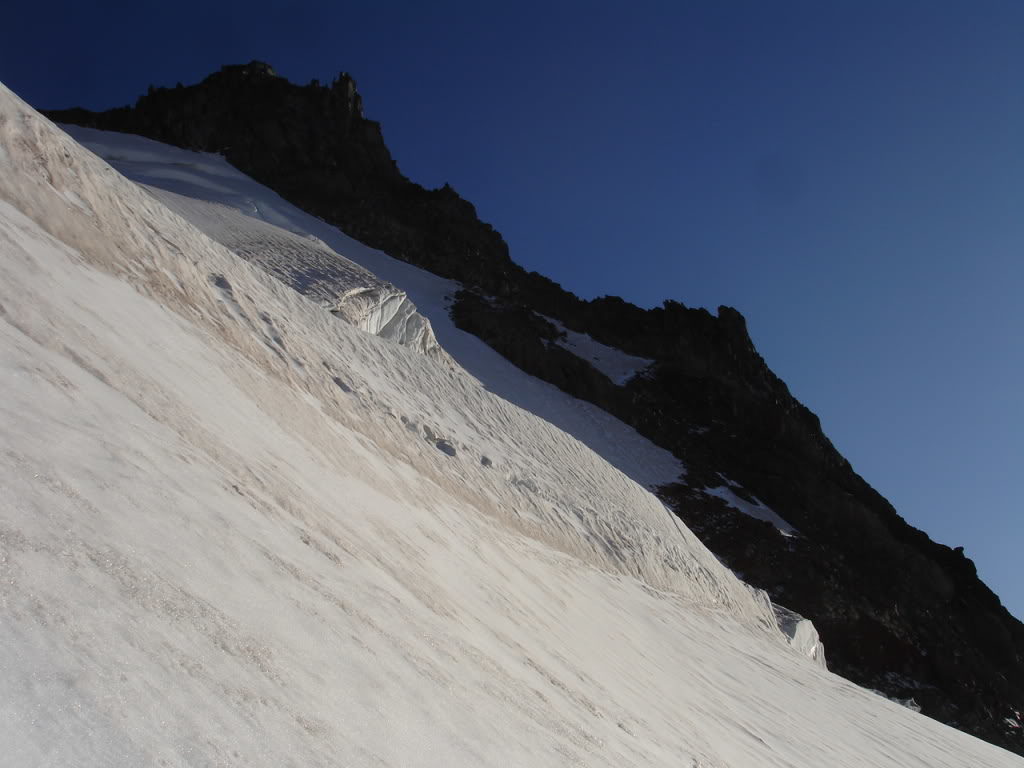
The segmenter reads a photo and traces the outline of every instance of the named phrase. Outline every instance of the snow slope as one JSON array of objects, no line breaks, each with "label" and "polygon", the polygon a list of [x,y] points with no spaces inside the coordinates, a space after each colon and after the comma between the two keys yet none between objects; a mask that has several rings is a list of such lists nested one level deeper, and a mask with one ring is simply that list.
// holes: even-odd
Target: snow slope
[{"label": "snow slope", "polygon": [[312,300],[366,330],[428,354],[441,353],[428,321],[421,316],[403,291],[342,256],[299,226],[305,215],[224,162],[219,156],[191,152],[129,135],[65,126],[66,130],[117,167],[126,176],[144,185],[168,206],[214,240],[267,271]]},{"label": "snow slope", "polygon": [[645,491],[576,440],[489,392],[461,370],[354,328],[212,240],[65,136],[0,86],[0,568],[0,764],[15,766],[461,766],[1021,766],[1022,760],[843,682],[790,649],[774,628],[771,613]]},{"label": "snow slope", "polygon": [[[491,391],[567,431],[640,484],[651,487],[676,481],[684,470],[679,460],[596,406],[566,395],[554,386],[527,375],[474,336],[455,328],[447,308],[459,285],[374,250],[299,209],[229,165],[221,156],[180,149],[140,137],[67,125],[64,130],[127,177],[146,186],[149,191],[212,238],[259,265],[323,306],[333,306],[341,295],[366,279],[366,275],[325,265],[320,250],[296,269],[297,252],[318,245],[331,250],[335,265],[360,265],[414,301],[402,310],[427,317],[446,352]],[[232,211],[273,226],[242,226]],[[293,232],[301,246],[282,249],[277,243]],[[376,288],[374,296],[387,293]]]}]

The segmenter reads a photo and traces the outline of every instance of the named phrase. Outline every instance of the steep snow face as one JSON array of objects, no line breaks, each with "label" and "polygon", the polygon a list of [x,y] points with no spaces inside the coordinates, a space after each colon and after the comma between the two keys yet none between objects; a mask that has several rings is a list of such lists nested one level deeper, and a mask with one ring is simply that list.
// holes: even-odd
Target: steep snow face
[{"label": "steep snow face", "polygon": [[[465,373],[354,332],[277,282],[268,285],[261,270],[253,270],[177,216],[139,186],[131,183],[30,112],[19,121],[8,120],[7,131],[27,126],[4,142],[12,151],[4,184],[25,215],[45,226],[91,265],[121,278],[189,320],[259,353],[257,359],[286,374],[285,399],[297,392],[327,390],[331,406],[339,396],[365,391],[377,406],[364,430],[390,447],[379,417],[388,416],[396,445],[410,441],[434,460],[436,484],[491,499],[483,507],[519,530],[601,568],[637,576],[655,587],[672,590],[698,603],[757,616],[765,609],[649,494],[576,441],[550,425],[490,394]],[[463,460],[437,462],[439,441],[455,448]],[[175,274],[184,263],[192,266],[194,286]],[[34,314],[26,299],[30,286],[10,299]],[[12,274],[8,287],[24,280]],[[50,298],[37,304],[63,305]],[[299,311],[302,324],[287,315]],[[315,332],[327,326],[329,339]],[[54,279],[55,294],[65,283]],[[39,132],[26,138],[28,127]]]},{"label": "steep snow face", "polygon": [[[566,395],[556,387],[525,374],[476,337],[457,329],[449,316],[448,305],[460,286],[372,249],[297,208],[233,168],[221,156],[184,150],[135,136],[64,125],[67,132],[130,179],[146,185],[150,191],[207,234],[265,268],[311,298],[334,310],[334,299],[345,296],[344,307],[356,307],[354,323],[369,330],[382,325],[382,335],[397,337],[416,347],[421,315],[427,317],[445,352],[451,355],[488,390],[535,414],[567,432],[638,483],[651,488],[677,480],[683,471],[680,461],[598,407]],[[345,266],[353,263],[361,265],[387,285],[397,286],[411,301],[375,314],[372,309],[385,303],[382,293],[371,294],[367,307],[360,307],[350,291],[371,284],[365,274],[354,278]],[[311,240],[342,256],[332,263],[331,256],[293,259],[296,254],[288,251],[283,259],[273,244],[288,232],[305,239],[300,250]],[[252,218],[277,228],[254,238],[246,232]],[[245,215],[245,220],[232,219],[220,205]],[[432,348],[424,331],[424,346]]]},{"label": "steep snow face", "polygon": [[304,295],[366,331],[436,357],[443,357],[428,320],[418,313],[405,292],[339,254],[300,226],[308,217],[226,163],[222,157],[168,146],[139,137],[64,125],[65,130],[113,164],[125,176],[142,184],[167,206],[211,238],[270,273]]},{"label": "steep snow face", "polygon": [[791,650],[774,630],[770,613],[645,491],[563,432],[488,393],[466,373],[353,328],[204,235],[80,148],[0,86],[0,412],[0,743],[10,765],[595,766],[1021,766],[1020,759],[878,698],[824,671]]},{"label": "steep snow face", "polygon": [[776,620],[779,627],[787,638],[791,646],[804,656],[811,659],[823,668],[827,668],[824,646],[812,622],[797,613],[779,605],[773,605]]},{"label": "steep snow face", "polygon": [[316,237],[292,232],[245,214],[227,205],[186,197],[167,190],[146,186],[148,190],[168,207],[216,241],[273,275],[289,286],[363,330],[391,340],[420,352],[438,357],[444,357],[428,320],[418,313],[405,292],[337,253]]}]

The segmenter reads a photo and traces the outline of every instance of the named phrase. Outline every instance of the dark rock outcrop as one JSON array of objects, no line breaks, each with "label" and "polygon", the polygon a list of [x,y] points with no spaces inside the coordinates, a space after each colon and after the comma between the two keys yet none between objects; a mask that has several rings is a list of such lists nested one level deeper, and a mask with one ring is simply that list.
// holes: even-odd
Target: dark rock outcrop
[{"label": "dark rock outcrop", "polygon": [[[353,79],[343,73],[328,86],[290,84],[263,63],[223,68],[196,86],[152,89],[133,106],[98,114],[79,109],[46,113],[56,121],[139,134],[178,146],[222,153],[232,164],[296,204],[370,245],[465,285],[453,304],[453,318],[523,369],[613,413],[686,462],[686,480],[660,489],[661,496],[713,551],[749,582],[814,622],[828,650],[830,669],[897,699],[915,698],[925,713],[1024,755],[1024,728],[1010,726],[1024,709],[1024,628],[977,577],[972,561],[907,524],[849,465],[822,432],[818,419],[795,399],[754,350],[741,313],[724,306],[713,314],[670,301],[648,311],[611,296],[584,302],[550,280],[513,264],[503,239],[449,186],[429,191],[402,176],[383,141],[378,123],[365,119]],[[541,314],[626,353],[655,360],[650,368],[621,386],[557,343],[560,331]],[[736,495],[763,502],[800,531],[785,537],[772,525],[742,514],[703,490],[723,486],[728,478]]]},{"label": "dark rock outcrop", "polygon": [[[765,590],[777,601],[812,619],[828,651],[829,668],[893,699],[914,699],[926,714],[1024,755],[1021,728],[1011,725],[1024,702],[1024,628],[978,578],[974,566],[961,552],[937,543],[904,521],[890,504],[858,475],[824,435],[816,416],[794,399],[755,351],[740,313],[720,306],[717,317],[670,302],[646,312],[612,297],[586,302],[570,297],[539,311],[606,344],[656,361],[649,369],[620,387],[562,348],[549,342],[550,331],[522,319],[536,306],[525,294],[508,303],[463,292],[453,307],[453,318],[525,370],[607,410],[683,460],[688,469],[685,481],[658,489],[662,498],[715,553],[749,583]],[[732,491],[756,497],[800,531],[797,536],[784,536],[771,524],[745,515],[702,491],[725,485],[727,478],[740,486]]]},{"label": "dark rock outcrop", "polygon": [[45,112],[53,121],[136,134],[180,147],[222,153],[229,162],[303,209],[335,224],[361,241],[447,277],[462,278],[467,271],[473,280],[500,289],[502,273],[515,269],[501,235],[478,219],[474,207],[447,185],[431,191],[409,181],[400,172],[382,138],[380,125],[363,117],[362,103],[353,79],[344,72],[326,87],[315,81],[300,87],[276,75],[268,64],[254,61],[247,65],[226,66],[196,85],[151,89],[132,106],[96,114],[80,108]]}]

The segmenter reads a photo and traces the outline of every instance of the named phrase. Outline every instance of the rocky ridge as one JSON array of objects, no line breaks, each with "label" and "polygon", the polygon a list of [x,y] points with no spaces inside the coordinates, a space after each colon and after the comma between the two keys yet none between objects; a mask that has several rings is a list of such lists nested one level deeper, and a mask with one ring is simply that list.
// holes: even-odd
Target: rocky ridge
[{"label": "rocky ridge", "polygon": [[[521,368],[607,410],[686,462],[687,475],[657,492],[727,565],[777,600],[813,620],[827,648],[830,669],[895,699],[914,699],[924,713],[1024,755],[1024,626],[1007,612],[961,551],[938,544],[905,522],[832,446],[814,415],[796,400],[755,350],[740,312],[721,306],[715,314],[671,301],[646,311],[613,296],[583,301],[548,279],[514,264],[502,239],[449,185],[429,191],[403,177],[385,145],[379,124],[365,118],[354,80],[344,73],[329,84],[292,85],[260,62],[224,68],[196,85],[152,89],[133,106],[98,114],[80,108],[47,113],[55,121],[138,134],[181,147],[222,153],[233,165],[299,206],[386,253],[463,283],[452,309],[453,318]],[[653,364],[621,385],[558,343],[564,333],[551,321]],[[770,508],[798,531],[784,536],[774,524],[747,516],[710,491],[726,486],[738,498]]]}]

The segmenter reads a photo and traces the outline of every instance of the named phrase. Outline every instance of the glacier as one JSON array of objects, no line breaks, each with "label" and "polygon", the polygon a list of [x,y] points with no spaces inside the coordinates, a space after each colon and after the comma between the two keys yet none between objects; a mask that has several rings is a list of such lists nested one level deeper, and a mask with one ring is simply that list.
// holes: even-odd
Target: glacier
[{"label": "glacier", "polygon": [[[293,225],[272,211],[242,219],[236,201],[145,186],[128,179],[0,86],[0,577],[1,764],[16,766],[420,766],[960,766],[1021,766],[1020,758],[898,706],[827,672],[785,642],[768,602],[736,579],[643,486],[681,468],[599,416],[522,381],[443,325],[444,285],[407,272],[331,232]],[[353,260],[332,265],[377,294],[345,311],[343,297],[297,291],[269,259],[278,246],[330,264],[332,251]],[[396,290],[429,322],[445,353],[435,353],[413,330],[379,335]]]},{"label": "glacier", "polygon": [[[443,357],[450,355],[488,390],[548,421],[579,440],[636,481],[650,488],[677,480],[685,470],[679,460],[597,406],[567,395],[556,387],[524,373],[475,336],[457,328],[449,315],[449,306],[460,285],[372,249],[301,210],[232,167],[219,155],[180,149],[137,136],[66,125],[62,129],[125,176],[138,183],[201,230],[245,258],[255,262],[293,288],[373,333],[384,323],[371,321],[386,314],[372,309],[382,303],[380,297],[401,296],[402,310],[397,317],[417,315],[432,325],[421,346]],[[318,252],[312,259],[298,252],[311,250],[310,241],[331,251],[334,261],[325,263]],[[304,243],[298,248],[280,248],[277,244],[283,237],[294,242],[297,236]],[[364,312],[352,296],[362,296]],[[442,346],[432,347],[436,337]]]}]

